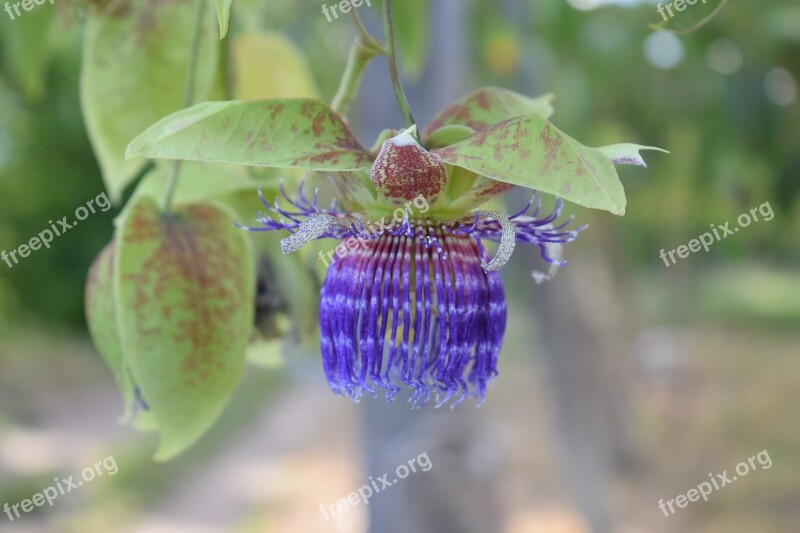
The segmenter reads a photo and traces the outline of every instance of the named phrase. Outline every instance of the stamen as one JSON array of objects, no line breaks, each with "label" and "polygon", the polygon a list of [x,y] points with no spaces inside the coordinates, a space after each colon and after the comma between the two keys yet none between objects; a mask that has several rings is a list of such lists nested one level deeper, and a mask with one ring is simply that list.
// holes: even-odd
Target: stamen
[{"label": "stamen", "polygon": [[494,258],[488,263],[482,262],[482,268],[487,272],[497,271],[505,265],[511,257],[515,248],[516,241],[515,236],[516,232],[514,226],[511,222],[506,214],[498,211],[484,211],[481,218],[492,218],[500,224],[502,232],[499,249]]},{"label": "stamen", "polygon": [[314,213],[301,223],[296,233],[286,238],[281,241],[281,249],[284,254],[292,253],[298,250],[307,243],[326,235],[332,228],[339,227],[349,229],[350,225],[345,221],[339,218],[323,213]]}]

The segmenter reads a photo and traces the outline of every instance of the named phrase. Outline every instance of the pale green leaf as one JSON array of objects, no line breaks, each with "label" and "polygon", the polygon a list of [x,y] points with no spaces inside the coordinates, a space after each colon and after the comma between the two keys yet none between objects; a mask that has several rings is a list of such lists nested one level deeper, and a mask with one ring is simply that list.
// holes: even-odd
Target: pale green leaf
[{"label": "pale green leaf", "polygon": [[399,0],[392,3],[396,37],[400,67],[407,76],[413,79],[419,78],[424,70],[428,50],[429,32],[429,0]]},{"label": "pale green leaf", "polygon": [[124,357],[161,429],[161,443],[155,459],[166,460],[177,455],[197,440],[218,417],[239,382],[244,366],[246,350],[253,323],[253,305],[255,290],[252,250],[248,234],[232,226],[233,212],[217,204],[201,203],[184,206],[169,215],[160,214],[153,199],[142,197],[134,202],[126,214],[119,229],[114,288]]},{"label": "pale green leaf", "polygon": [[281,339],[264,340],[260,339],[249,345],[247,351],[247,362],[252,365],[267,370],[276,370],[283,366],[283,358],[281,353],[283,342]]},{"label": "pale green leaf", "polygon": [[311,69],[302,51],[280,33],[249,33],[234,37],[231,47],[235,75],[234,94],[236,100],[257,100],[283,98],[310,98],[317,97],[318,93]]},{"label": "pale green leaf", "polygon": [[462,141],[470,136],[474,133],[473,129],[467,126],[454,124],[452,125],[444,126],[436,130],[428,137],[425,145],[428,150],[442,148],[456,143]]},{"label": "pale green leaf", "polygon": [[142,155],[149,158],[178,159],[285,168],[297,168],[322,171],[348,171],[371,168],[373,158],[360,144],[339,115],[323,102],[313,99],[280,99],[254,102],[206,102],[178,112],[164,118],[149,128],[131,142],[126,153],[129,158]]},{"label": "pale green leaf", "polygon": [[377,155],[380,151],[385,141],[399,134],[401,130],[389,129],[383,129],[379,134],[375,142],[368,152]]},{"label": "pale green leaf", "polygon": [[216,5],[219,28],[219,38],[222,39],[226,36],[228,29],[230,17],[230,12],[232,0],[216,0]]},{"label": "pale green leaf", "polygon": [[[465,176],[460,179],[470,185],[468,189],[463,185],[457,190],[460,194],[451,194],[452,201],[448,207],[456,212],[462,212],[471,210],[485,204],[511,189],[513,185],[494,180],[475,178],[472,177],[477,175],[459,167],[452,167],[458,172],[454,173],[452,180],[454,181],[460,177],[460,173]],[[454,190],[455,185],[451,183],[451,190]]]},{"label": "pale green leaf", "polygon": [[[138,0],[129,0],[124,9],[112,10],[90,9],[85,26],[81,83],[81,103],[90,139],[112,201],[118,201],[124,188],[138,173],[143,163],[141,159],[125,161],[125,148],[134,137],[158,119],[183,107],[197,10],[195,2]],[[218,59],[218,50],[215,23],[209,6],[203,26],[195,78],[195,96],[202,100],[211,88]]]},{"label": "pale green leaf", "polygon": [[[174,194],[173,204],[178,205],[219,198],[223,196],[242,191],[254,191],[260,188],[277,188],[281,177],[279,171],[272,169],[264,169],[270,176],[256,178],[243,167],[227,165],[217,165],[187,161],[182,163],[179,176]],[[145,194],[155,199],[157,203],[162,201],[165,197],[173,165],[160,165],[157,169],[145,176],[136,188],[132,198],[137,198]]]},{"label": "pale green leaf", "polygon": [[[266,341],[286,337],[303,340],[307,339],[319,330],[318,307],[320,282],[316,277],[312,267],[321,262],[308,246],[298,253],[286,255],[281,252],[280,241],[288,236],[289,232],[270,231],[251,233],[258,264],[260,294],[264,298],[258,306],[256,325]],[[256,219],[257,212],[264,212],[265,208],[257,193],[245,191],[226,196],[224,202],[235,210],[240,224],[253,227],[261,227],[261,223]],[[281,195],[277,187],[263,189],[263,196],[269,204]],[[306,192],[313,191],[313,185],[306,183]],[[291,209],[290,205],[282,202],[284,207]],[[324,241],[330,246],[331,241]]]},{"label": "pale green leaf", "polygon": [[427,139],[437,130],[445,126],[454,125],[464,125],[476,130],[482,129],[499,122],[519,116],[535,114],[548,118],[553,115],[554,109],[552,103],[555,97],[551,94],[546,94],[537,98],[533,98],[505,89],[497,87],[484,87],[456,101],[442,109],[435,117],[423,133],[423,138]]},{"label": "pale green leaf", "polygon": [[152,414],[145,410],[136,397],[134,381],[124,359],[118,329],[116,308],[113,289],[114,266],[116,251],[116,242],[112,240],[101,252],[93,263],[88,275],[85,292],[85,311],[89,332],[96,347],[111,371],[122,393],[125,411],[121,421],[125,423],[130,422],[139,429],[145,431],[155,430],[157,425]]}]

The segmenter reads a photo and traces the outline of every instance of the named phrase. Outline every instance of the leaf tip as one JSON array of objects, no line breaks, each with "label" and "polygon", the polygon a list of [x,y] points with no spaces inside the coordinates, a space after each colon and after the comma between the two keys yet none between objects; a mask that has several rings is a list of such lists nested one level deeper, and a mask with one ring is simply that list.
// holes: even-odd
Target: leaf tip
[{"label": "leaf tip", "polygon": [[651,150],[669,154],[670,152],[661,148],[657,147],[639,145],[628,143],[612,145],[597,148],[614,164],[630,164],[640,166],[647,168],[647,165],[640,152],[643,150]]},{"label": "leaf tip", "polygon": [[160,442],[159,447],[153,456],[153,461],[160,463],[164,463],[169,461],[175,458],[182,452],[182,448],[167,444],[162,438],[161,444]]},{"label": "leaf tip", "polygon": [[125,156],[126,161],[131,161],[136,158],[142,155],[142,149],[141,145],[137,141],[139,139],[135,139],[130,142],[126,148],[124,156]]}]

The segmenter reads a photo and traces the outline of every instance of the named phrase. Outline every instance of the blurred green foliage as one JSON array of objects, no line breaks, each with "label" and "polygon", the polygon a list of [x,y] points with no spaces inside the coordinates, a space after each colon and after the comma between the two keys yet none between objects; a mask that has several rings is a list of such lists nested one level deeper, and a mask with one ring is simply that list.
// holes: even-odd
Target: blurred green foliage
[{"label": "blurred green foliage", "polygon": [[[5,63],[0,81],[0,217],[0,250],[12,250],[50,226],[48,220],[55,221],[66,215],[72,219],[75,209],[95,197],[104,190],[82,121],[78,99],[80,32],[76,26],[51,42],[48,66],[41,81],[45,96],[39,99],[26,98],[30,93],[22,86],[14,84]],[[3,263],[0,278],[0,330],[28,322],[55,327],[83,328],[83,280],[93,257],[111,236],[114,210],[98,212],[53,241],[51,248],[36,251],[12,268]],[[4,30],[20,21],[4,21]],[[25,56],[27,49],[17,51]]]}]

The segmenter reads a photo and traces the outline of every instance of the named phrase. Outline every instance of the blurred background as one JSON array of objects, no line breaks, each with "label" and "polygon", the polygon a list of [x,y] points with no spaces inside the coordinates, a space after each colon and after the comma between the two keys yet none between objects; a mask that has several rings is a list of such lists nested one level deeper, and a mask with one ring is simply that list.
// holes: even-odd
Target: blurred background
[{"label": "blurred background", "polygon": [[[569,263],[551,283],[535,287],[530,276],[539,254],[521,248],[503,274],[511,309],[499,375],[483,407],[413,411],[405,404],[366,399],[358,405],[329,393],[315,349],[297,350],[272,368],[252,367],[218,423],[191,451],[164,465],[151,461],[157,439],[118,424],[124,405],[112,377],[87,337],[82,294],[89,264],[111,237],[118,207],[93,216],[12,268],[0,262],[0,505],[16,503],[112,454],[120,469],[12,522],[0,513],[0,531],[108,532],[480,532],[529,533],[790,532],[800,526],[800,425],[800,174],[800,5],[794,0],[743,0],[726,4],[703,25],[691,6],[663,32],[651,26],[663,22],[654,2],[587,0],[429,0],[424,61],[404,69],[411,106],[423,125],[445,104],[483,85],[498,85],[530,95],[556,93],[554,124],[585,144],[595,146],[627,141],[667,148],[672,154],[647,153],[649,169],[621,168],[629,206],[624,217],[567,206],[578,223],[591,225],[565,252]],[[105,190],[78,105],[82,31],[87,5],[56,1],[13,21],[0,13],[0,249],[9,251]],[[349,17],[327,22],[318,0],[235,0],[232,31],[278,34],[304,56],[313,89],[328,101],[335,92],[355,30]],[[401,126],[384,60],[374,61],[353,108],[352,127],[367,147],[382,129]],[[666,518],[657,505],[765,450],[773,462]],[[320,509],[425,452],[433,466],[326,521]],[[667,268],[658,252],[673,249],[767,202],[775,214]],[[253,67],[280,81],[285,58],[266,54]],[[364,5],[360,11],[368,28],[380,35],[379,13]],[[506,200],[511,208],[526,201],[517,191]]]}]

